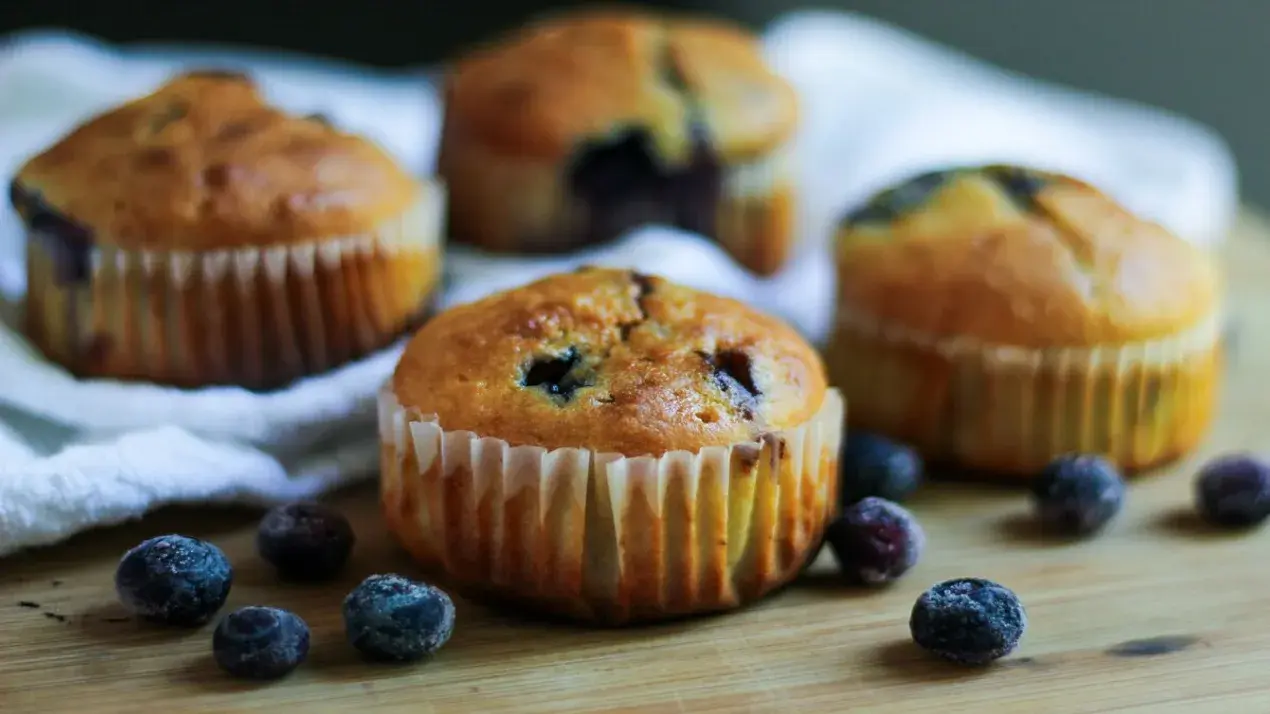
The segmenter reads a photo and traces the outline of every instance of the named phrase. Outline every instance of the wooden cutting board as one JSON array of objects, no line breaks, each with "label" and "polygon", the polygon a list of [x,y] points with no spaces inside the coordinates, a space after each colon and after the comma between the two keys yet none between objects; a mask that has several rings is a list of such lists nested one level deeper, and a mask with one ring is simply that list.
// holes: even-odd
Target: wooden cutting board
[{"label": "wooden cutting board", "polygon": [[[748,611],[683,623],[620,631],[598,631],[520,620],[459,600],[457,632],[434,660],[414,667],[363,664],[344,642],[338,608],[346,591],[374,571],[417,572],[386,538],[377,518],[374,487],[364,486],[332,499],[352,517],[360,539],[348,574],[337,584],[314,587],[279,586],[252,549],[256,513],[243,510],[168,510],[132,525],[85,534],[61,545],[0,561],[0,712],[341,711],[380,708],[414,712],[717,711],[1054,712],[1270,712],[1270,567],[1270,529],[1234,536],[1209,533],[1192,518],[1191,485],[1196,466],[1213,453],[1264,446],[1270,428],[1270,225],[1247,213],[1224,251],[1240,327],[1219,422],[1200,454],[1134,483],[1125,512],[1102,538],[1082,544],[1054,544],[1037,537],[1024,495],[978,485],[929,485],[912,503],[929,535],[927,556],[907,578],[881,593],[852,589],[836,579],[827,552],[803,580]],[[284,681],[264,685],[242,684],[221,674],[210,660],[210,629],[170,632],[136,624],[115,603],[111,576],[120,554],[144,538],[170,531],[210,538],[229,554],[238,572],[229,607],[263,603],[293,609],[313,627],[310,661]],[[1017,653],[988,669],[967,671],[932,660],[910,643],[907,622],[912,603],[930,583],[958,576],[990,577],[1016,590],[1028,609],[1031,624]]]}]

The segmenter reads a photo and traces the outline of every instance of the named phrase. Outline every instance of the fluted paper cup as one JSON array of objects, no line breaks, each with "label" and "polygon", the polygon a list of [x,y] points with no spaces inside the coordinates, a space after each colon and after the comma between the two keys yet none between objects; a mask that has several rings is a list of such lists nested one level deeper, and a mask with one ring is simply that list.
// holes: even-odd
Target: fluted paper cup
[{"label": "fluted paper cup", "polygon": [[837,391],[827,391],[822,408],[804,425],[768,434],[753,442],[638,457],[573,448],[549,450],[467,432],[445,430],[434,415],[411,413],[387,387],[380,395],[381,493],[384,518],[400,542],[423,566],[439,570],[466,593],[513,601],[561,616],[612,625],[731,609],[759,598],[797,575],[837,506],[839,445],[843,434],[844,403]]}]

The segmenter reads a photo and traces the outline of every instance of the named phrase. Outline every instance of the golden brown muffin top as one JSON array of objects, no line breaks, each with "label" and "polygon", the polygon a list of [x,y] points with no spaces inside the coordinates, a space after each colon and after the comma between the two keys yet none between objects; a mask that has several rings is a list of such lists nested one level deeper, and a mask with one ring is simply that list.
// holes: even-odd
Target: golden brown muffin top
[{"label": "golden brown muffin top", "polygon": [[1137,217],[1090,185],[1066,176],[1005,166],[987,166],[926,173],[880,194],[845,220],[838,235],[839,304],[880,322],[941,337],[964,336],[991,344],[1036,348],[1130,343],[1162,338],[1202,323],[1214,314],[1220,299],[1220,276],[1210,255],[1160,226]]},{"label": "golden brown muffin top", "polygon": [[455,63],[447,80],[447,122],[482,139],[487,144],[507,154],[555,159],[571,153],[584,141],[609,139],[628,129],[647,130],[660,155],[672,164],[688,158],[694,117],[703,124],[716,151],[724,160],[743,161],[772,150],[790,136],[797,121],[796,92],[767,66],[756,38],[742,28],[710,20],[645,14],[637,11],[609,10],[576,13],[534,23],[495,44],[475,50]]},{"label": "golden brown muffin top", "polygon": [[95,232],[95,240],[129,249],[203,250],[300,242],[324,237],[363,234],[405,209],[416,199],[419,185],[382,150],[365,139],[340,132],[321,119],[291,116],[267,104],[248,76],[223,72],[193,72],[175,77],[148,96],[133,100],[87,121],[20,169],[15,182],[25,192],[35,194],[48,208]]},{"label": "golden brown muffin top", "polygon": [[573,273],[559,274],[443,312],[426,325],[408,343],[392,380],[395,395],[404,408],[437,415],[441,428],[503,439],[514,445],[538,445],[549,449],[576,447],[636,456],[753,441],[763,434],[803,424],[819,410],[827,387],[823,366],[816,352],[787,324],[734,301],[627,271],[585,268]]}]

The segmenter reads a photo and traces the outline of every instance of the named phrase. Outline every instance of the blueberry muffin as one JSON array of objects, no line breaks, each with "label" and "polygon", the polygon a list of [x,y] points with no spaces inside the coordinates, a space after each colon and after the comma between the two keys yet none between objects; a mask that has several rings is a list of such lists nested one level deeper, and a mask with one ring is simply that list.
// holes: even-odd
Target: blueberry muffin
[{"label": "blueberry muffin", "polygon": [[828,388],[821,359],[793,329],[740,303],[627,271],[585,269],[551,277],[441,313],[413,336],[381,398],[382,504],[388,526],[423,565],[441,569],[469,594],[491,596],[586,621],[617,624],[729,609],[758,598],[796,575],[836,507],[838,451],[845,407],[837,392]]},{"label": "blueberry muffin", "polygon": [[27,229],[28,287],[25,327],[30,340],[51,359],[78,376],[148,381],[186,387],[227,384],[265,390],[332,368],[377,349],[402,336],[426,308],[438,276],[443,195],[439,185],[420,184],[370,141],[341,132],[320,118],[291,116],[267,104],[248,76],[218,72],[193,72],[175,77],[152,93],[90,119],[21,167],[10,188],[11,200]]},{"label": "blueberry muffin", "polygon": [[920,175],[881,193],[843,220],[836,239],[837,315],[827,359],[834,382],[852,405],[850,423],[913,443],[932,459],[1003,477],[1028,478],[1052,459],[1067,452],[1100,453],[1127,470],[1143,469],[1183,455],[1203,437],[1212,419],[1220,374],[1221,276],[1211,256],[1155,224],[1135,216],[1095,188],[1070,177],[1009,166],[962,167]]},{"label": "blueberry muffin", "polygon": [[564,252],[613,239],[633,227],[654,222],[675,226],[716,239],[737,261],[758,274],[771,274],[782,266],[794,245],[795,192],[789,145],[799,117],[795,91],[765,64],[757,38],[739,28],[707,20],[613,11],[572,14],[532,24],[496,44],[473,51],[455,62],[445,81],[446,108],[438,162],[449,191],[449,211],[453,238],[492,251],[531,253]]}]

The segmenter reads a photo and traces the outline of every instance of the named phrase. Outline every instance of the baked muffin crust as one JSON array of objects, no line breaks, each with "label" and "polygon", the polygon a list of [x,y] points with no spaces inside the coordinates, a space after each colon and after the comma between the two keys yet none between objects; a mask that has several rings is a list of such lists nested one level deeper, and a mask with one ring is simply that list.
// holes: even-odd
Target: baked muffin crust
[{"label": "baked muffin crust", "polygon": [[1212,317],[1219,300],[1219,281],[1212,261],[1197,248],[1158,225],[1136,217],[1094,187],[1071,177],[999,166],[925,174],[883,193],[845,220],[838,243],[840,305],[861,310],[876,321],[937,337],[966,337],[990,344],[1035,348],[1085,346],[1146,341],[1169,336]]},{"label": "baked muffin crust", "polygon": [[756,39],[740,27],[688,17],[660,16],[634,11],[582,12],[532,25],[497,43],[474,51],[455,64],[447,81],[447,112],[488,147],[515,156],[543,159],[564,159],[585,141],[611,139],[629,128],[640,128],[649,133],[660,157],[670,164],[686,163],[692,152],[691,124],[694,117],[706,125],[715,152],[724,160],[742,162],[775,148],[791,136],[797,120],[797,102],[792,88],[766,66]]},{"label": "baked muffin crust", "polygon": [[365,139],[338,131],[320,117],[294,117],[268,104],[248,77],[227,72],[191,72],[172,79],[153,93],[106,112],[81,125],[54,146],[29,160],[18,172],[13,193],[30,196],[68,220],[92,230],[94,242],[130,249],[203,251],[250,246],[283,245],[336,236],[367,234],[417,201],[419,185],[383,151]]},{"label": "baked muffin crust", "polygon": [[765,433],[801,425],[820,409],[827,385],[821,359],[793,329],[736,301],[622,270],[587,268],[559,275],[446,311],[424,326],[406,346],[391,387],[404,409],[437,416],[446,431],[467,431],[520,445],[537,445],[548,449],[574,447],[639,456],[751,441]]}]

